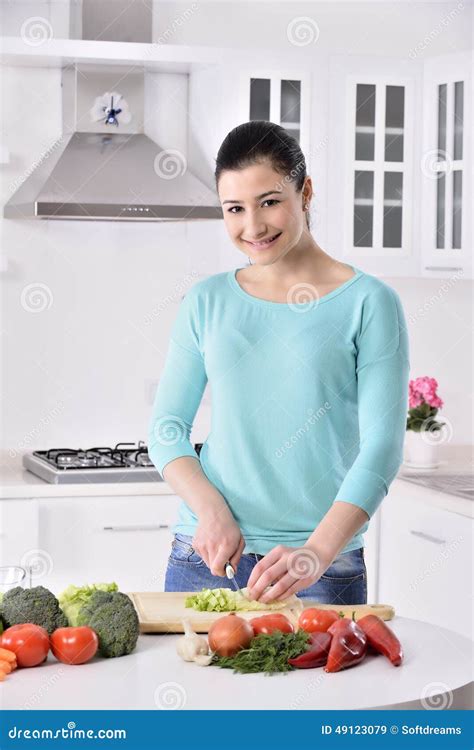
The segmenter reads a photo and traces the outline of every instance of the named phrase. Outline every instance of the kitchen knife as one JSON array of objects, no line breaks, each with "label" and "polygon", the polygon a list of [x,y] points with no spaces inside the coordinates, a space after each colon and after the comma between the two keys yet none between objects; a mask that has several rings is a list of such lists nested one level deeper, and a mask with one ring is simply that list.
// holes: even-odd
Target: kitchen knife
[{"label": "kitchen knife", "polygon": [[230,562],[225,563],[225,570],[227,578],[230,580],[233,587],[235,591],[239,593],[243,598],[246,598],[237,583],[235,579],[235,572]]}]

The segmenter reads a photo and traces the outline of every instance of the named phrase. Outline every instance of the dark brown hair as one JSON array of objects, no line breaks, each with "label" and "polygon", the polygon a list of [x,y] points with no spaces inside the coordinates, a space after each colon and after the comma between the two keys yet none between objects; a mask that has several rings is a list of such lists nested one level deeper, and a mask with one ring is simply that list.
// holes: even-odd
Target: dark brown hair
[{"label": "dark brown hair", "polygon": [[[282,174],[283,181],[294,183],[297,193],[302,190],[306,176],[306,164],[304,155],[296,139],[280,125],[264,120],[253,120],[242,124],[236,127],[227,134],[219,149],[216,160],[215,174],[216,190],[222,172],[229,170],[239,170],[266,160],[270,162],[274,170]],[[306,212],[306,224],[310,228],[309,212]]]}]

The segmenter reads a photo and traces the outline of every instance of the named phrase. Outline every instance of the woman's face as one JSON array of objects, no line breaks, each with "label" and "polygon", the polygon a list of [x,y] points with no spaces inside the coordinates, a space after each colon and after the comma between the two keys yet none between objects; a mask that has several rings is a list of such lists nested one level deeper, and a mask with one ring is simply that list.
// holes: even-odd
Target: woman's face
[{"label": "woman's face", "polygon": [[256,264],[267,265],[284,256],[298,243],[307,226],[303,206],[308,200],[307,190],[298,193],[293,182],[280,173],[275,171],[267,161],[238,170],[225,170],[220,175],[218,188],[225,224],[230,237],[236,246]]}]

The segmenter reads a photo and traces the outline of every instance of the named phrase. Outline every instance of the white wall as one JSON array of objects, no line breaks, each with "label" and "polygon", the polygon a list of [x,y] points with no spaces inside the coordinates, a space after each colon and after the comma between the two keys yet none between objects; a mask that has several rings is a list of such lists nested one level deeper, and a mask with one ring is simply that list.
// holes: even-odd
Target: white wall
[{"label": "white wall", "polygon": [[[16,221],[0,219],[3,258],[1,277],[3,305],[1,448],[20,452],[45,447],[84,447],[145,439],[154,383],[158,380],[166,352],[169,331],[180,300],[188,284],[205,275],[247,264],[244,256],[232,246],[221,221],[182,224],[61,221]],[[201,44],[259,45],[261,28],[265,29],[264,40],[286,44],[286,36],[273,33],[279,22],[318,10],[322,43],[341,53],[346,43],[353,43],[355,52],[405,55],[409,47],[443,17],[448,5],[440,3],[409,5],[403,3],[337,4],[338,14],[325,3],[291,4],[291,12],[281,4],[253,3],[251,15],[243,2],[229,24],[224,2],[212,9],[214,23],[208,24],[199,13],[182,27],[174,43],[200,40]],[[444,290],[441,280],[385,279],[400,293],[410,330],[412,377],[427,375],[438,378],[440,394],[447,404],[439,416],[448,418],[453,428],[452,443],[473,443],[471,420],[472,381],[472,282],[460,281]],[[8,146],[12,162],[2,167],[2,203],[12,194],[12,185],[61,135],[61,105],[58,69],[8,68],[3,77],[2,145]],[[462,47],[469,31],[455,17],[448,33],[434,37],[428,53],[446,52],[454,38]],[[192,439],[204,440],[209,422],[209,403],[202,403]],[[178,3],[159,3],[161,25],[176,11]],[[338,258],[338,249],[322,245],[328,253]],[[326,234],[322,216],[321,237]]]}]

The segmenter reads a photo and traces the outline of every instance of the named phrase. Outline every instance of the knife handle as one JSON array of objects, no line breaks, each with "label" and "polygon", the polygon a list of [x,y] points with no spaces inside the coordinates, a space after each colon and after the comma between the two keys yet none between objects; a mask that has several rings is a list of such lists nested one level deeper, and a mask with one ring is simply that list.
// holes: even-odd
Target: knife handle
[{"label": "knife handle", "polygon": [[225,569],[226,575],[228,579],[233,579],[235,576],[235,572],[230,562],[228,561],[225,565]]}]

